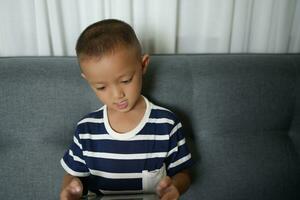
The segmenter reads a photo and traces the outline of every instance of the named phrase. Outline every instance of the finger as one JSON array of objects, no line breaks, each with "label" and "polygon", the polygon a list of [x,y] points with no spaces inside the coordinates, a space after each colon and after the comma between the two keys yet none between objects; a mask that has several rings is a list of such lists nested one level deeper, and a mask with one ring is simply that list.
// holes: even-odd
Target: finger
[{"label": "finger", "polygon": [[68,188],[71,193],[77,195],[75,194],[79,194],[81,195],[83,188],[81,182],[77,181],[79,180],[73,179],[69,185],[69,186]]},{"label": "finger", "polygon": [[60,200],[71,200],[72,199],[72,195],[68,189],[67,188],[63,190],[60,195]]},{"label": "finger", "polygon": [[62,192],[60,196],[60,199],[63,200],[75,200],[80,199],[80,198],[82,195],[83,188],[81,183],[80,180],[74,179],[69,183],[69,184]]},{"label": "finger", "polygon": [[168,176],[165,177],[159,182],[158,187],[165,188],[169,187],[172,183],[172,179]]},{"label": "finger", "polygon": [[157,191],[158,196],[161,197],[165,195],[166,193],[170,192],[170,190],[174,189],[172,187],[174,186],[170,185],[170,186],[163,188],[159,188]]},{"label": "finger", "polygon": [[160,197],[163,196],[164,190],[170,186],[171,184],[172,186],[172,181],[170,177],[167,176],[163,178],[159,183],[156,188],[156,192]]},{"label": "finger", "polygon": [[81,194],[77,192],[77,193],[72,192],[70,189],[68,190],[66,190],[62,192],[60,200],[79,200],[81,198]]},{"label": "finger", "polygon": [[161,200],[175,200],[179,199],[179,192],[178,194],[177,190],[169,188],[168,188],[161,198]]}]

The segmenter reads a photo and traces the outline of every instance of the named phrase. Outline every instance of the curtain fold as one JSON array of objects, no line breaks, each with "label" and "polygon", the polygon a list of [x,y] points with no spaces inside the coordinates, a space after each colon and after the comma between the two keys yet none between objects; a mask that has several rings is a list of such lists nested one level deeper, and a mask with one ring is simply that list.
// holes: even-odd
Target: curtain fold
[{"label": "curtain fold", "polygon": [[0,0],[0,16],[2,20],[0,32],[0,56],[75,56],[75,45],[80,32],[90,24],[102,19],[113,18],[124,20],[133,26],[142,44],[144,51],[150,53],[300,53],[300,0],[177,0],[59,0]]}]

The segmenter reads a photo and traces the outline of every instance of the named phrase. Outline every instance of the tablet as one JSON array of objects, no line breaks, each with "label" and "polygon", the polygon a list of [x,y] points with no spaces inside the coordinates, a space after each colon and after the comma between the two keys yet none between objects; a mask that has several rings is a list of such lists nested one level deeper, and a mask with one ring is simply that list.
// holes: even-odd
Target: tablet
[{"label": "tablet", "polygon": [[155,194],[129,194],[123,195],[117,194],[119,195],[107,195],[101,196],[89,195],[86,197],[81,199],[90,200],[159,200],[159,197]]}]

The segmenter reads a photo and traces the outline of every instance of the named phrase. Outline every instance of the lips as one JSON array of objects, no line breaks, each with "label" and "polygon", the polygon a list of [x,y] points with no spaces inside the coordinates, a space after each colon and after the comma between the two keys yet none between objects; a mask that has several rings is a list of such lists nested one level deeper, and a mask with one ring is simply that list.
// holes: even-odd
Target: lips
[{"label": "lips", "polygon": [[117,108],[121,110],[122,109],[123,109],[127,108],[128,104],[128,102],[129,101],[126,100],[122,101],[118,103],[116,103]]}]

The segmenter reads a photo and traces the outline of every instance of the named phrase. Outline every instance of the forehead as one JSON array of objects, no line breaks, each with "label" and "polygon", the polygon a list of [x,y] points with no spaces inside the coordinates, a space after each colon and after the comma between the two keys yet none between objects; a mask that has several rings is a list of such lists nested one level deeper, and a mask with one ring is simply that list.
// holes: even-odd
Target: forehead
[{"label": "forehead", "polygon": [[138,55],[137,57],[136,51],[126,48],[121,48],[123,49],[118,49],[113,52],[109,54],[103,55],[101,58],[93,57],[86,59],[80,63],[83,74],[91,81],[96,81],[100,79],[102,80],[115,78],[132,72],[136,70],[139,65],[140,61]]}]

